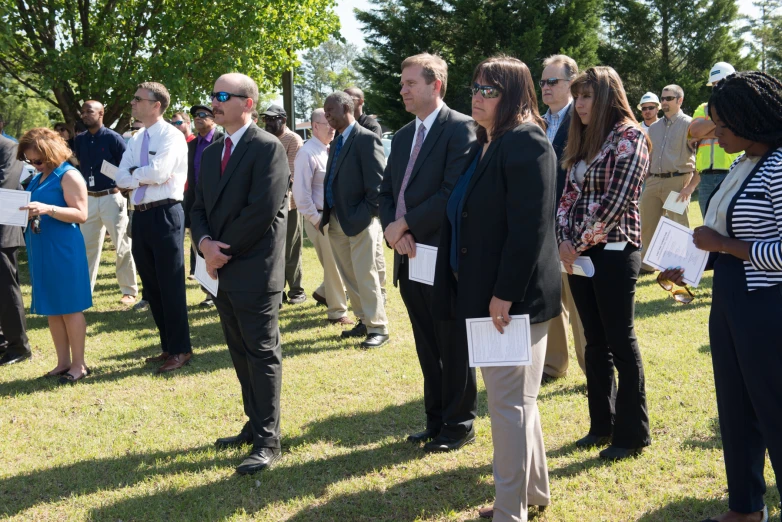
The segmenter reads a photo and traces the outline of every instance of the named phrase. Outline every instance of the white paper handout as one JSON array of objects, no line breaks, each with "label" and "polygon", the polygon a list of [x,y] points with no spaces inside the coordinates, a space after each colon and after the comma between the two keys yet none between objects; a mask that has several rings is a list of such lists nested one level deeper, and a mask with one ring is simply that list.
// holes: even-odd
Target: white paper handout
[{"label": "white paper handout", "polygon": [[110,163],[106,160],[103,160],[100,171],[103,174],[113,180],[116,180],[116,174],[118,170],[118,167]]},{"label": "white paper handout", "polygon": [[26,228],[29,211],[25,210],[19,210],[20,207],[29,205],[31,193],[23,190],[0,189],[0,225],[19,226]]},{"label": "white paper handout", "polygon": [[408,258],[409,264],[409,279],[418,282],[433,286],[434,282],[435,270],[438,248],[430,246],[416,243],[416,254],[414,258]]},{"label": "white paper handout", "polygon": [[[579,256],[574,262],[572,266],[573,271],[573,275],[577,275],[591,278],[594,276],[595,270],[594,265],[590,258],[588,257]],[[564,263],[561,262],[561,272],[566,273],[568,272],[565,268]]]},{"label": "white paper handout", "polygon": [[201,255],[197,255],[196,259],[195,278],[212,296],[216,296],[218,291],[219,279],[212,279],[210,275],[208,274],[205,261]]},{"label": "white paper handout", "polygon": [[500,334],[495,327],[491,318],[480,318],[466,319],[466,326],[468,342],[469,367],[515,366],[530,365],[531,361],[530,339],[531,335],[530,330],[529,315],[513,315],[509,324],[504,327],[504,333]]},{"label": "white paper handout", "polygon": [[683,281],[694,287],[698,286],[708,260],[708,252],[698,249],[693,242],[693,231],[667,218],[662,217],[652,238],[643,261],[647,264],[661,271],[669,268],[680,267],[684,270]]},{"label": "white paper handout", "polygon": [[681,215],[687,210],[687,207],[690,202],[690,198],[677,202],[677,198],[679,197],[680,192],[671,191],[666,200],[662,208]]}]

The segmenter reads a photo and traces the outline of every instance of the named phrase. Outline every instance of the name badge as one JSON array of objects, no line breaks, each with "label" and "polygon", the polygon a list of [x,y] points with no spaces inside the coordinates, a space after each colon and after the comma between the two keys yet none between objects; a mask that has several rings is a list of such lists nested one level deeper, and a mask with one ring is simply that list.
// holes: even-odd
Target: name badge
[{"label": "name badge", "polygon": [[93,175],[90,175],[88,179],[88,183],[89,187],[94,187],[95,185],[95,179]]},{"label": "name badge", "polygon": [[604,249],[604,250],[609,251],[623,251],[625,248],[628,242],[624,241],[626,242],[607,243]]}]

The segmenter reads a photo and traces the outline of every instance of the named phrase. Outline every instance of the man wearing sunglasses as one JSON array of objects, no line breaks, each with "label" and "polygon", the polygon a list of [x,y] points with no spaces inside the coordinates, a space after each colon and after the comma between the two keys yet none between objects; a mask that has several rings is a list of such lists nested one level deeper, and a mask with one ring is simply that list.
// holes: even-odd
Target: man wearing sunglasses
[{"label": "man wearing sunglasses", "polygon": [[637,107],[638,110],[641,111],[642,119],[640,126],[643,131],[648,134],[649,128],[653,124],[659,120],[658,115],[661,106],[658,96],[652,92],[647,92],[642,97]]},{"label": "man wearing sunglasses", "polygon": [[[223,137],[223,133],[217,129],[211,107],[207,107],[203,105],[195,105],[190,108],[190,113],[193,117],[198,137],[188,143],[188,173],[184,199],[185,227],[190,230],[190,214],[195,198],[195,188],[200,178],[201,164],[203,153],[207,146]],[[206,289],[201,287],[207,297],[200,303],[200,307],[209,308],[214,306],[214,297]],[[194,275],[197,251],[195,243],[191,241],[190,273]]]},{"label": "man wearing sunglasses", "polygon": [[[679,85],[671,84],[664,88],[660,97],[664,117],[653,124],[647,132],[652,143],[650,168],[639,202],[643,243],[642,260],[657,227],[660,218],[664,216],[684,226],[689,227],[688,213],[690,197],[700,181],[700,177],[695,170],[695,151],[690,145],[688,131],[692,118],[684,114],[681,108],[684,98],[684,91]],[[687,206],[682,214],[664,210],[663,206],[672,191],[679,193],[677,201],[687,201]],[[654,272],[652,267],[642,264],[641,274],[647,274]]]},{"label": "man wearing sunglasses", "polygon": [[183,133],[185,137],[187,142],[189,143],[197,137],[193,133],[191,127],[191,121],[189,117],[186,112],[176,112],[170,122],[171,124]]},{"label": "man wearing sunglasses", "polygon": [[103,125],[104,107],[102,103],[91,99],[82,105],[81,118],[88,131],[75,137],[73,151],[80,164],[80,171],[87,185],[88,203],[88,214],[87,221],[80,225],[86,248],[92,291],[96,283],[104,240],[107,231],[116,250],[116,275],[122,295],[120,302],[129,306],[135,303],[138,292],[135,264],[132,253],[132,242],[127,233],[129,219],[126,199],[120,192],[115,181],[101,172],[104,161],[114,166],[119,166],[126,149],[126,143],[119,134]]},{"label": "man wearing sunglasses", "polygon": [[251,113],[258,100],[258,85],[246,75],[231,72],[217,79],[211,97],[215,122],[225,129],[226,135],[205,149],[202,157],[200,177],[195,189],[195,200],[191,212],[191,227],[193,239],[203,255],[209,274],[216,278],[219,271],[219,288],[215,300],[229,352],[241,386],[244,411],[249,418],[238,435],[218,439],[215,444],[220,448],[252,446],[251,454],[235,469],[241,474],[251,474],[267,468],[280,458],[281,345],[278,318],[285,281],[285,244],[290,172],[284,147],[274,136],[260,129],[252,122]]},{"label": "man wearing sunglasses", "polygon": [[[282,298],[284,302],[291,304],[302,304],[306,299],[306,294],[302,286],[302,269],[303,225],[302,218],[297,209],[296,203],[289,189],[289,208],[288,215],[285,254],[285,279],[288,286],[288,292],[283,292]],[[302,146],[303,142],[300,136],[287,127],[287,113],[284,108],[276,104],[272,104],[261,116],[263,119],[265,130],[277,137],[285,149],[287,155],[290,173],[292,177],[294,173],[296,155]]]},{"label": "man wearing sunglasses", "polygon": [[160,334],[161,354],[147,359],[146,363],[163,363],[158,369],[158,374],[179,369],[189,362],[192,352],[189,329],[186,296],[183,246],[184,232],[184,214],[182,203],[187,175],[187,144],[182,133],[166,123],[162,116],[171,101],[166,87],[153,81],[140,83],[130,103],[132,116],[143,123],[145,128],[131,137],[116,174],[117,187],[131,190],[130,200],[134,207],[132,223],[132,252],[144,289],[145,296]]},{"label": "man wearing sunglasses", "polygon": [[[553,55],[543,61],[544,68],[539,84],[543,103],[549,107],[543,116],[547,125],[546,131],[548,139],[555,151],[557,158],[557,178],[556,191],[557,205],[565,186],[567,172],[560,164],[568,139],[572,110],[571,83],[579,73],[577,62],[567,55]],[[565,376],[569,366],[568,343],[568,323],[572,329],[575,351],[580,368],[585,372],[584,352],[585,342],[582,323],[571,294],[567,274],[562,273],[562,313],[549,323],[548,337],[542,384]]]}]

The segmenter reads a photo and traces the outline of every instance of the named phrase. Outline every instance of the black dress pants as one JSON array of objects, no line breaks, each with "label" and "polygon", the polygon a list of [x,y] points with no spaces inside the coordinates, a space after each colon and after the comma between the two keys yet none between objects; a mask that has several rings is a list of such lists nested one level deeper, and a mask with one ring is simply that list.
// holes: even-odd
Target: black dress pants
[{"label": "black dress pants", "polygon": [[227,292],[219,288],[215,303],[219,314],[223,331],[239,382],[241,386],[244,410],[252,427],[254,448],[280,448],[280,399],[282,375],[281,358],[281,343],[278,319],[281,300],[281,292],[268,293],[256,292]]},{"label": "black dress pants", "polygon": [[183,244],[184,232],[184,215],[181,202],[156,207],[143,211],[135,210],[132,225],[133,235],[132,252],[143,286],[143,298],[148,301],[150,309],[159,332],[162,351],[171,354],[192,353],[187,310]]},{"label": "black dress pants", "polygon": [[424,378],[424,401],[428,428],[454,438],[460,438],[470,430],[477,413],[477,393],[475,369],[469,367],[465,321],[439,321],[432,317],[432,286],[409,280],[408,273],[409,263],[405,257],[405,263],[400,267],[398,284],[403,301],[407,308],[413,331],[418,356]]},{"label": "black dress pants", "polygon": [[31,352],[26,332],[26,321],[23,301],[18,279],[17,246],[8,248],[0,248],[0,350],[10,355],[23,355]]},{"label": "black dress pants", "polygon": [[[589,409],[591,422],[589,433],[598,436],[613,436],[613,445],[622,448],[639,448],[651,444],[643,365],[634,327],[635,287],[641,264],[641,255],[637,248],[629,243],[623,251],[607,251],[602,244],[583,252],[582,256],[590,257],[595,267],[595,275],[591,278],[572,275],[568,276],[572,294],[583,324],[586,342],[585,357]],[[615,377],[615,368],[619,379],[618,388]]]},{"label": "black dress pants", "polygon": [[729,495],[729,508],[741,513],[757,512],[763,508],[766,485],[763,474],[767,448],[778,488],[782,481],[782,285],[748,291],[743,261],[728,254],[720,254],[715,262],[712,307],[709,320],[709,331],[718,409]]}]

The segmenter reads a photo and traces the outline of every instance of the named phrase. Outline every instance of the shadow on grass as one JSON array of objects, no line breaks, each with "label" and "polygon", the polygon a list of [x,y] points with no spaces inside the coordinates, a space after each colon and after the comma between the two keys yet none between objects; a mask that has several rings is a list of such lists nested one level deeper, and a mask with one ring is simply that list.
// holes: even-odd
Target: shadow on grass
[{"label": "shadow on grass", "polygon": [[542,387],[538,397],[538,401],[544,401],[556,397],[567,395],[577,394],[586,395],[587,391],[586,382],[579,384],[573,384],[566,386],[561,386],[554,388],[551,384],[547,386],[545,385]]},{"label": "shadow on grass", "polygon": [[682,447],[686,447],[700,449],[713,450],[722,449],[722,443],[718,417],[714,417],[709,424],[708,432],[702,436],[696,436],[682,442]]},{"label": "shadow on grass", "polygon": [[663,314],[670,314],[692,310],[711,306],[711,300],[704,298],[698,298],[689,304],[679,304],[668,294],[662,292],[660,298],[649,301],[640,302],[636,302],[635,307],[635,316],[636,320],[649,317],[652,317]]},{"label": "shadow on grass", "polygon": [[704,344],[698,348],[698,352],[700,353],[711,354],[711,348],[710,344]]},{"label": "shadow on grass", "polygon": [[707,519],[711,517],[716,516],[728,510],[727,500],[705,500],[691,497],[677,500],[643,515],[638,518],[636,522],[670,522],[695,521]]}]

